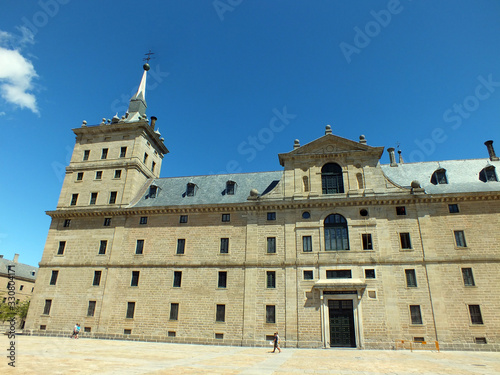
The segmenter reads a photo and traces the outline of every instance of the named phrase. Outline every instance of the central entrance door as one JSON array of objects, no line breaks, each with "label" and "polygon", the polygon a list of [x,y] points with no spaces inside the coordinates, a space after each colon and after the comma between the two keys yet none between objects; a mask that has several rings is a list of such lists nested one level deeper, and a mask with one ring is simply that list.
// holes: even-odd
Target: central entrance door
[{"label": "central entrance door", "polygon": [[329,313],[330,333],[330,347],[356,347],[353,308],[353,300],[328,300]]}]

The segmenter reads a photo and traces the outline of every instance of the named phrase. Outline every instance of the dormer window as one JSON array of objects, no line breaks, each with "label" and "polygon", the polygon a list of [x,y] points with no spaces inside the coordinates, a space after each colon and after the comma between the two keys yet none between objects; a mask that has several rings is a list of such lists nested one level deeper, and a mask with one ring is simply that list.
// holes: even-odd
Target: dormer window
[{"label": "dormer window", "polygon": [[498,179],[495,171],[495,167],[493,166],[488,166],[481,171],[479,175],[479,179],[484,182],[494,181],[498,181]]},{"label": "dormer window", "polygon": [[195,194],[195,189],[196,185],[192,183],[188,183],[187,186],[186,192],[186,196],[194,196]]},{"label": "dormer window", "polygon": [[156,198],[158,190],[158,187],[155,185],[151,185],[149,189],[149,198]]},{"label": "dormer window", "polygon": [[323,166],[321,170],[322,180],[322,194],[331,194],[344,193],[342,169],[339,164],[333,163],[328,163]]},{"label": "dormer window", "polygon": [[431,177],[431,178],[430,182],[435,185],[440,184],[448,184],[448,183],[446,175],[446,170],[444,169],[439,169],[435,171]]},{"label": "dormer window", "polygon": [[226,194],[229,195],[234,195],[235,193],[235,187],[236,183],[233,181],[227,181],[226,184]]}]

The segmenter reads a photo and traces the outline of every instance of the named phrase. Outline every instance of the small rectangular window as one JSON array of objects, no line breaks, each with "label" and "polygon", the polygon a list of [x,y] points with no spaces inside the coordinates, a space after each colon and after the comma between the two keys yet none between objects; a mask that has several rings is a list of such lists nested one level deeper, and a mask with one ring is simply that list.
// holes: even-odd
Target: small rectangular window
[{"label": "small rectangular window", "polygon": [[410,305],[411,323],[412,324],[423,324],[422,321],[422,319],[420,305]]},{"label": "small rectangular window", "polygon": [[151,170],[154,174],[156,163],[154,161],[152,163]]},{"label": "small rectangular window", "polygon": [[84,150],[83,161],[85,161],[89,160],[90,152],[90,150]]},{"label": "small rectangular window", "polygon": [[186,195],[189,196],[194,196],[195,194],[195,184],[189,183],[187,184]]},{"label": "small rectangular window", "polygon": [[94,271],[93,286],[99,286],[100,284],[101,277],[102,271]]},{"label": "small rectangular window", "polygon": [[93,317],[95,313],[96,301],[89,301],[87,315],[89,317]]},{"label": "small rectangular window", "polygon": [[97,192],[93,192],[92,194],[91,192],[90,205],[95,205],[96,203],[97,198],[98,194]]},{"label": "small rectangular window", "polygon": [[217,304],[216,309],[216,322],[225,322],[225,305],[223,304]]},{"label": "small rectangular window", "polygon": [[127,306],[126,317],[128,319],[132,319],[134,318],[135,308],[135,302],[127,302]]},{"label": "small rectangular window", "polygon": [[406,286],[409,287],[417,287],[416,273],[415,269],[405,269],[406,281]]},{"label": "small rectangular window", "polygon": [[227,271],[219,271],[218,274],[218,288],[226,288],[227,284]]},{"label": "small rectangular window", "polygon": [[227,254],[229,249],[229,238],[221,238],[220,247],[220,253],[223,254]]},{"label": "small rectangular window", "polygon": [[326,278],[329,279],[337,279],[352,278],[352,275],[351,270],[327,270],[326,273]]},{"label": "small rectangular window", "polygon": [[266,305],[266,323],[276,323],[275,306],[276,305]]},{"label": "small rectangular window", "polygon": [[171,303],[170,308],[170,315],[169,319],[175,321],[179,320],[178,319],[179,305],[179,303]]},{"label": "small rectangular window", "polygon": [[184,254],[185,252],[185,239],[178,239],[177,242],[177,249],[176,254]]},{"label": "small rectangular window", "polygon": [[46,325],[40,325],[40,330],[46,330]]},{"label": "small rectangular window", "polygon": [[111,224],[111,218],[105,218],[104,221],[103,226],[110,226]]},{"label": "small rectangular window", "polygon": [[182,271],[174,271],[174,274],[173,287],[181,287],[182,275]]},{"label": "small rectangular window", "polygon": [[400,238],[401,248],[404,249],[410,249],[412,248],[410,238],[410,234],[408,233],[400,233]]},{"label": "small rectangular window", "polygon": [[222,214],[222,222],[230,222],[230,214]]},{"label": "small rectangular window", "polygon": [[140,273],[140,271],[132,271],[131,286],[138,286],[139,279]]},{"label": "small rectangular window", "polygon": [[102,171],[96,171],[95,179],[97,180],[101,180],[102,178]]},{"label": "small rectangular window", "polygon": [[365,279],[374,279],[376,278],[375,269],[365,269]]},{"label": "small rectangular window", "polygon": [[416,342],[425,342],[425,338],[423,337],[413,337],[413,341]]},{"label": "small rectangular window", "polygon": [[267,215],[267,220],[270,221],[275,221],[276,219],[276,212],[268,212]]},{"label": "small rectangular window", "polygon": [[267,253],[276,253],[276,238],[274,237],[268,237],[267,240]]},{"label": "small rectangular window", "polygon": [[144,155],[143,162],[145,165],[148,158],[148,154],[146,152]]},{"label": "small rectangular window", "polygon": [[121,177],[121,172],[123,171],[119,170],[115,170],[114,177],[116,179],[120,179]]},{"label": "small rectangular window", "polygon": [[63,227],[70,227],[71,221],[71,219],[65,219],[64,222]]},{"label": "small rectangular window", "polygon": [[59,241],[59,245],[57,254],[59,255],[63,255],[64,253],[66,242],[67,241]]},{"label": "small rectangular window", "polygon": [[52,301],[53,300],[47,299],[46,298],[43,313],[43,315],[49,315],[50,313]]},{"label": "small rectangular window", "polygon": [[235,191],[235,183],[231,181],[228,181],[226,184],[226,194],[229,195],[234,195]]},{"label": "small rectangular window", "polygon": [[370,234],[362,234],[362,238],[363,250],[373,250],[372,235]]},{"label": "small rectangular window", "polygon": [[458,247],[467,247],[466,244],[464,232],[464,231],[459,230],[461,231],[454,231],[455,240],[457,248]]},{"label": "small rectangular window", "polygon": [[51,278],[50,281],[49,285],[56,285],[57,280],[58,276],[58,272],[60,271],[56,270],[52,270]]},{"label": "small rectangular window", "polygon": [[480,306],[478,305],[469,305],[469,309],[471,321],[472,324],[483,324],[483,321],[481,313]]},{"label": "small rectangular window", "polygon": [[106,253],[107,244],[107,240],[101,240],[100,243],[100,245],[98,254],[102,255]]},{"label": "small rectangular window", "polygon": [[303,273],[304,280],[312,280],[314,279],[313,275],[313,271],[311,270],[304,270]]},{"label": "small rectangular window", "polygon": [[464,284],[464,286],[475,286],[474,278],[473,277],[472,268],[462,268],[462,273]]},{"label": "small rectangular window", "polygon": [[274,271],[266,271],[267,283],[266,282],[267,288],[276,288],[276,272]]},{"label": "small rectangular window", "polygon": [[148,221],[148,217],[141,217],[140,220],[140,224],[142,225],[146,225]]},{"label": "small rectangular window", "polygon": [[130,335],[132,332],[132,330],[130,329],[124,329],[124,334],[126,335]]},{"label": "small rectangular window", "polygon": [[475,337],[475,343],[478,344],[487,344],[487,339],[484,337]]},{"label": "small rectangular window", "polygon": [[449,213],[459,213],[459,208],[458,204],[450,204],[448,205],[449,211]]},{"label": "small rectangular window", "polygon": [[168,337],[176,337],[176,332],[174,331],[168,331]]},{"label": "small rectangular window", "polygon": [[179,222],[180,223],[187,223],[188,221],[188,215],[180,215]]},{"label": "small rectangular window", "polygon": [[72,194],[72,197],[70,205],[75,206],[77,203],[78,198],[78,194]]},{"label": "small rectangular window", "polygon": [[396,214],[399,216],[406,215],[406,207],[404,206],[399,206],[397,207],[396,208]]},{"label": "small rectangular window", "polygon": [[83,172],[79,172],[77,175],[77,181],[82,181],[83,179],[84,174]]},{"label": "small rectangular window", "polygon": [[224,338],[224,334],[222,333],[215,333],[215,339],[222,339]]},{"label": "small rectangular window", "polygon": [[304,236],[302,237],[303,243],[303,252],[312,252],[312,236]]},{"label": "small rectangular window", "polygon": [[138,239],[136,245],[136,254],[143,254],[144,246],[144,240],[142,239]]},{"label": "small rectangular window", "polygon": [[126,157],[127,147],[121,147],[120,156],[120,158],[124,158]]},{"label": "small rectangular window", "polygon": [[116,191],[110,193],[109,204],[114,204],[116,203],[117,193]]},{"label": "small rectangular window", "polygon": [[90,333],[91,331],[91,327],[84,327],[84,332],[86,333]]},{"label": "small rectangular window", "polygon": [[108,148],[103,148],[102,150],[101,159],[107,159],[108,152]]}]

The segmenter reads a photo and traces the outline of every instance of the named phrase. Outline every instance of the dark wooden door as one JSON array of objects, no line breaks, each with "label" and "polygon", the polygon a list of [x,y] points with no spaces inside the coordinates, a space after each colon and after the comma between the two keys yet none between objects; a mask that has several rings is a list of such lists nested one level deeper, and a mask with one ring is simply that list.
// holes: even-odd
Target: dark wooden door
[{"label": "dark wooden door", "polygon": [[353,300],[328,300],[329,311],[330,331],[330,347],[356,347],[354,326],[353,305]]}]

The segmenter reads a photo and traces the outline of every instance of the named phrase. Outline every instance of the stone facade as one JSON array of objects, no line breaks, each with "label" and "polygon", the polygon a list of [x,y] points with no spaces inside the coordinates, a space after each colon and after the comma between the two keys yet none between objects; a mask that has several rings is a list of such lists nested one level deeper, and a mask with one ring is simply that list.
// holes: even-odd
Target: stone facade
[{"label": "stone facade", "polygon": [[[279,155],[283,171],[245,174],[159,178],[162,159],[168,151],[145,115],[145,99],[137,93],[144,105],[142,112],[131,104],[128,116],[105,123],[73,129],[77,137],[74,153],[66,175],[57,209],[48,212],[52,220],[26,325],[34,335],[68,335],[76,321],[85,329],[83,335],[93,337],[236,345],[269,345],[270,337],[278,330],[286,347],[321,347],[394,348],[400,340],[437,342],[445,349],[500,350],[500,318],[496,315],[500,302],[494,288],[500,283],[499,264],[500,185],[496,170],[500,165],[494,158],[442,162],[380,165],[383,148],[368,146],[363,136],[356,142],[332,135],[328,126],[324,136],[301,147],[297,140],[292,151]],[[489,170],[486,182],[480,179],[485,168]],[[116,200],[110,203],[110,192],[116,192]],[[79,194],[75,204],[71,205],[74,194]],[[91,193],[98,193],[94,203]],[[86,161],[85,150],[91,151]]]}]

